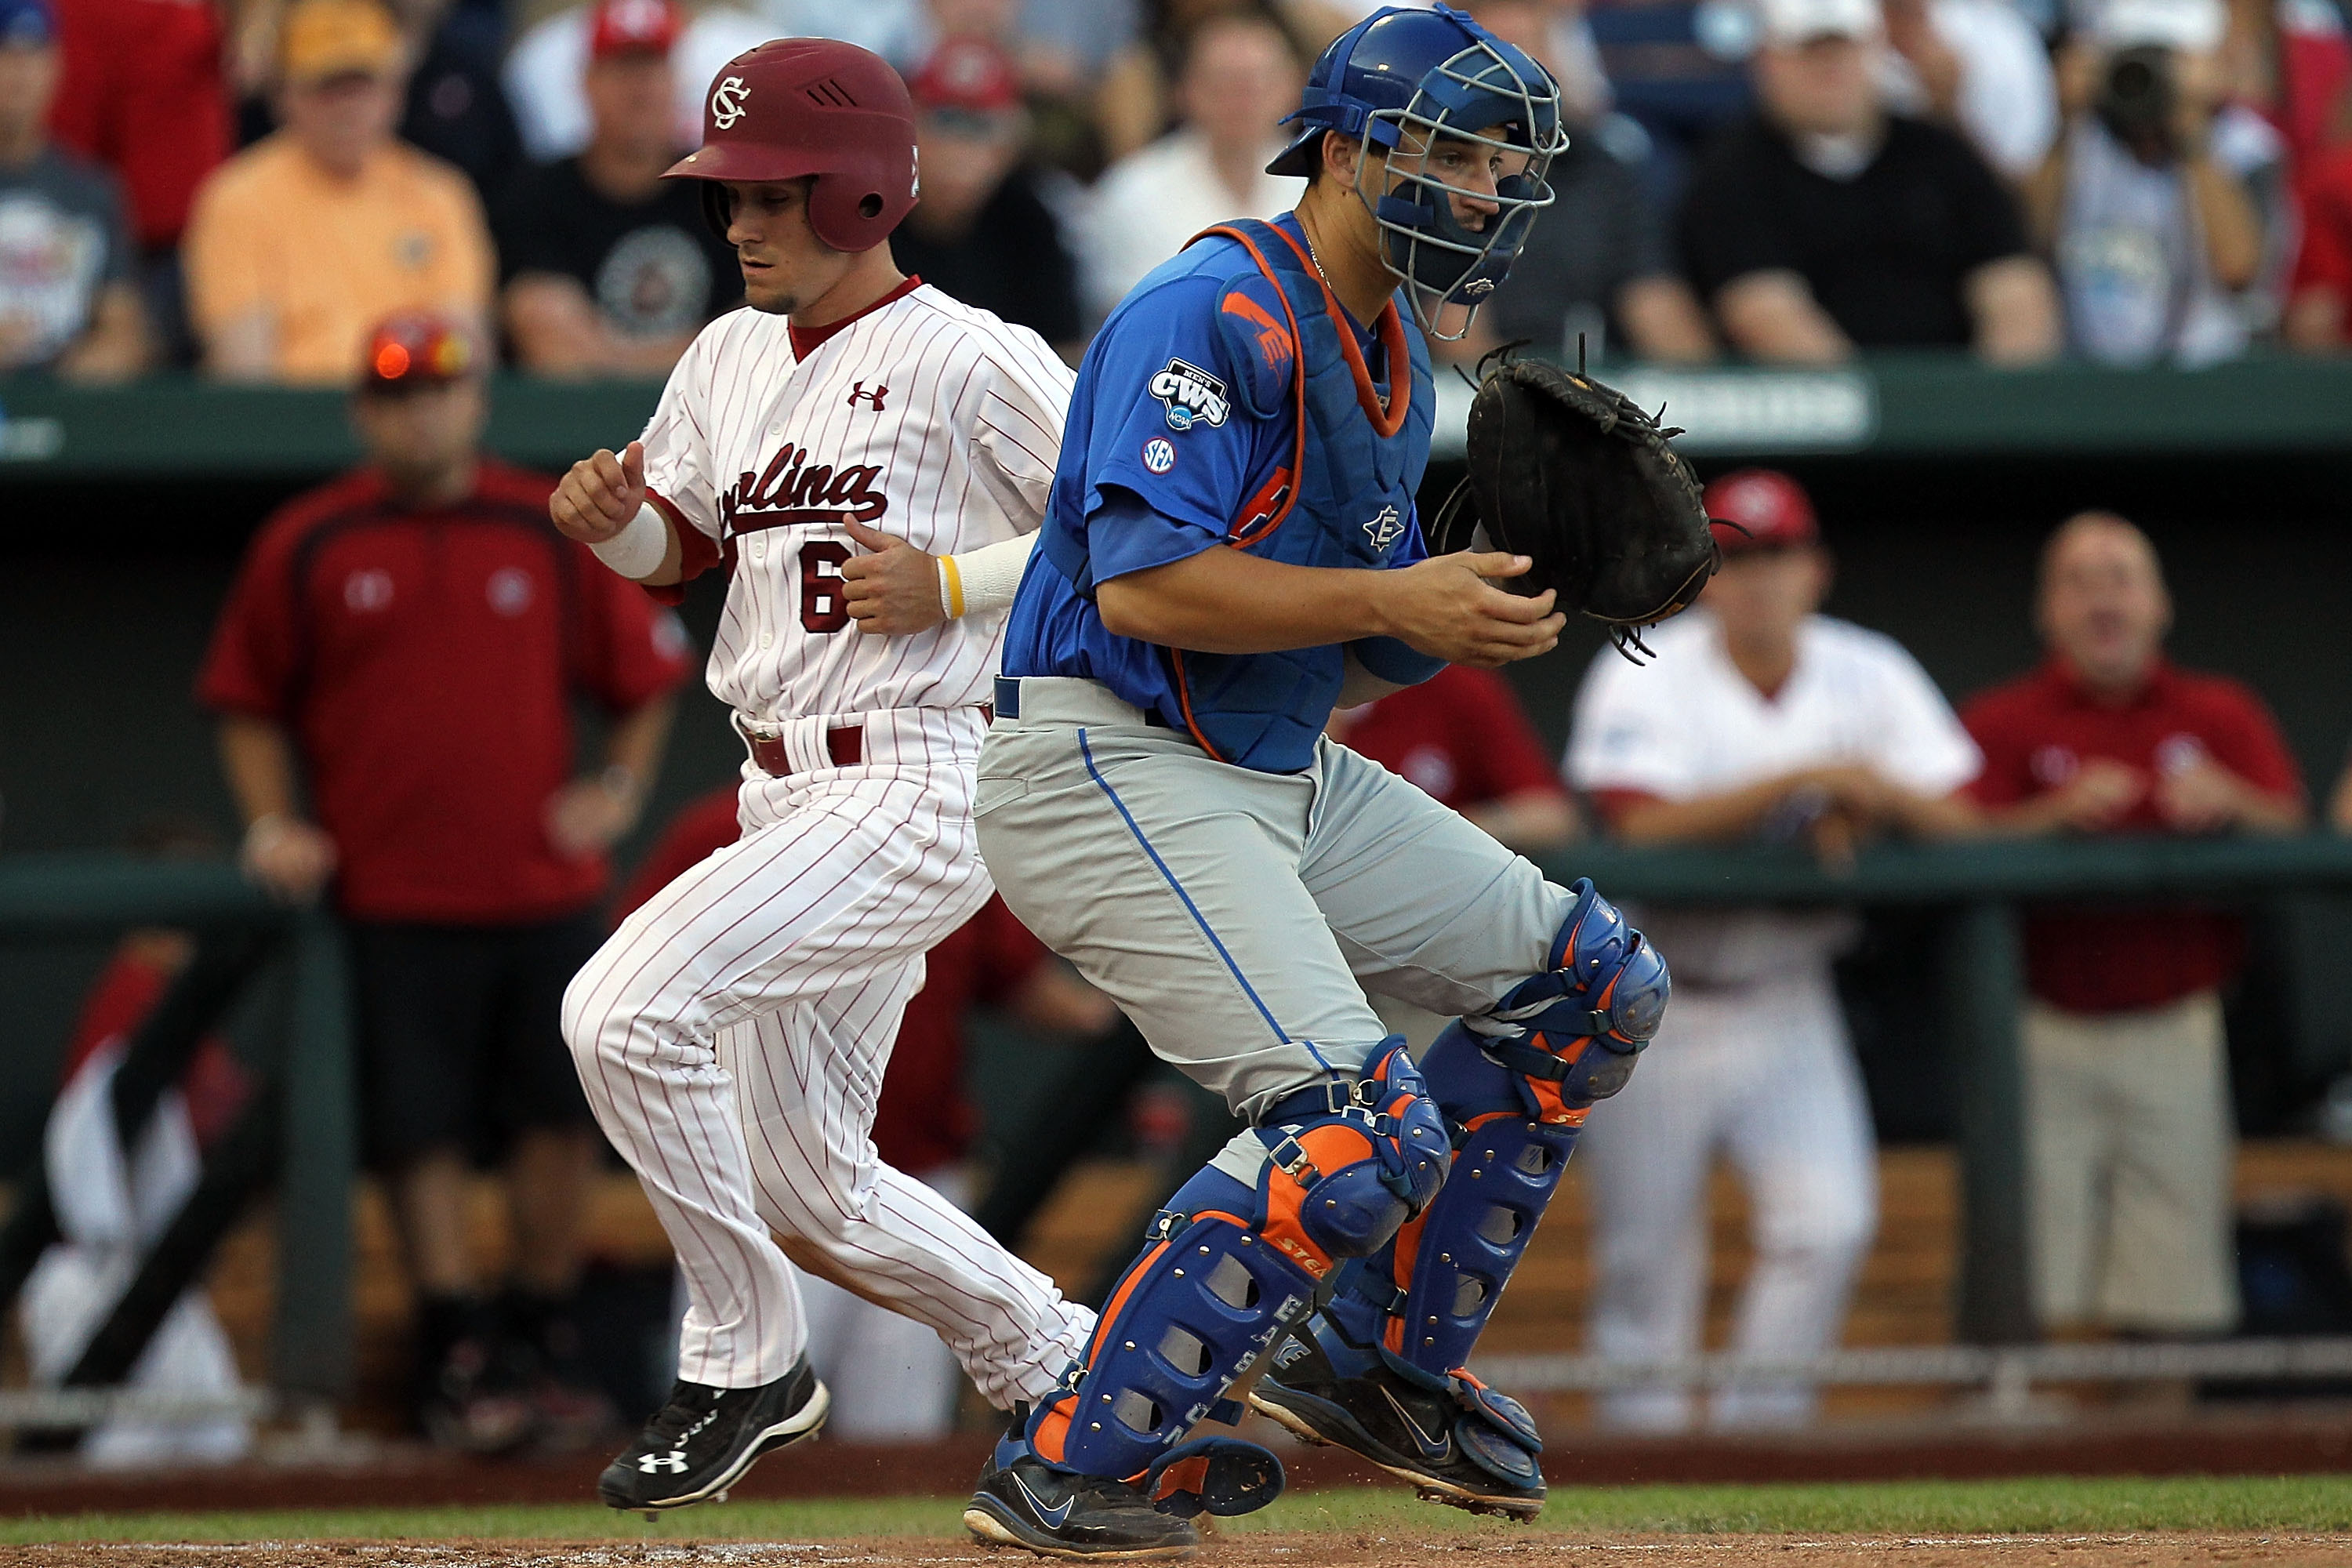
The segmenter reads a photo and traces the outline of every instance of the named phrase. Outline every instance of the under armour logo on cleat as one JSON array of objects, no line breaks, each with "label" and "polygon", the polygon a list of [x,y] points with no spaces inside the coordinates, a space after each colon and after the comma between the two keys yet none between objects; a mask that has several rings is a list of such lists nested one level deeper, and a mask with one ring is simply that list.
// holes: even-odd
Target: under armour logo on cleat
[{"label": "under armour logo on cleat", "polygon": [[682,1450],[674,1449],[665,1454],[647,1454],[640,1457],[637,1462],[641,1472],[650,1474],[666,1471],[674,1474],[682,1473],[688,1468],[687,1458]]},{"label": "under armour logo on cleat", "polygon": [[1017,1474],[1011,1477],[1013,1485],[1019,1491],[1032,1512],[1049,1529],[1059,1529],[1065,1523],[1075,1503],[1075,1497],[1065,1500],[1058,1508],[1047,1509]]},{"label": "under armour logo on cleat", "polygon": [[868,403],[872,410],[878,413],[884,410],[886,397],[889,390],[887,384],[878,384],[873,392],[867,393],[861,379],[855,383],[853,389],[846,396],[846,405],[854,407],[863,401]]}]

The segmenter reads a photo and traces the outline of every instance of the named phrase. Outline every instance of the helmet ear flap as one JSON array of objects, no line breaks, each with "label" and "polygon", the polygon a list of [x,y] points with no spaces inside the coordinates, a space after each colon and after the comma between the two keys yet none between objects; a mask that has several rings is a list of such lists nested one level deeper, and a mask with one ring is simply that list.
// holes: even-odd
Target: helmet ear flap
[{"label": "helmet ear flap", "polygon": [[733,194],[722,181],[706,179],[698,181],[703,216],[708,226],[720,239],[725,240],[731,226],[733,205]]}]

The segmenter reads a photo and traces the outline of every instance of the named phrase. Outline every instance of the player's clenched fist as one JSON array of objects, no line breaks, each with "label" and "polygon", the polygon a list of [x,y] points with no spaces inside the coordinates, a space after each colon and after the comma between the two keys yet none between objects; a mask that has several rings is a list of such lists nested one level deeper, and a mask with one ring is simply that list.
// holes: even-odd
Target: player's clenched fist
[{"label": "player's clenched fist", "polygon": [[851,538],[869,553],[850,558],[840,569],[845,583],[844,602],[848,615],[863,632],[884,635],[904,635],[926,629],[948,619],[937,559],[907,542],[850,520],[844,524]]},{"label": "player's clenched fist", "polygon": [[1465,551],[1423,561],[1409,567],[1375,575],[1390,632],[1420,652],[1452,662],[1491,668],[1544,653],[1555,647],[1566,618],[1553,610],[1554,592],[1526,597],[1494,587],[1489,580],[1518,576],[1531,567],[1527,556]]},{"label": "player's clenched fist", "polygon": [[604,448],[575,463],[561,480],[550,501],[550,514],[559,530],[583,543],[596,544],[616,536],[635,516],[646,500],[643,443],[632,440],[620,455]]}]

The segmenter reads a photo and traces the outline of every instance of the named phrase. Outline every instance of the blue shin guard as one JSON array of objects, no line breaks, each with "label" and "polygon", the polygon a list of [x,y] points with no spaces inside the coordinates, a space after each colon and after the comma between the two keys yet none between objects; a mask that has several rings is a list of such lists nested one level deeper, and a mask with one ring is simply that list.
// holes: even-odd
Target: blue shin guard
[{"label": "blue shin guard", "polygon": [[1413,1385],[1448,1390],[1463,1414],[1456,1429],[1462,1451],[1501,1479],[1522,1485],[1534,1476],[1539,1444],[1524,1410],[1462,1370],[1549,1203],[1592,1103],[1621,1089],[1664,1013],[1669,979],[1654,951],[1587,881],[1577,883],[1575,902],[1553,945],[1550,968],[1513,988],[1489,1014],[1449,1026],[1423,1058],[1423,1073],[1452,1133],[1453,1165],[1438,1198],[1385,1247],[1342,1268],[1313,1337],[1339,1378],[1375,1373],[1375,1363]]},{"label": "blue shin guard", "polygon": [[[1221,1438],[1206,1448],[1179,1442],[1201,1420],[1237,1418],[1226,1393],[1285,1332],[1307,1316],[1335,1265],[1381,1247],[1434,1195],[1446,1166],[1443,1125],[1401,1043],[1386,1048],[1361,1082],[1319,1084],[1276,1103],[1256,1132],[1267,1153],[1254,1184],[1211,1164],[1184,1185],[1153,1224],[1145,1251],[1119,1280],[1065,1391],[1040,1402],[1024,1433],[1029,1451],[1050,1467],[1162,1488],[1168,1507],[1259,1506],[1273,1496],[1255,1446]],[[1271,1487],[1279,1490],[1280,1466],[1272,1464]]]}]

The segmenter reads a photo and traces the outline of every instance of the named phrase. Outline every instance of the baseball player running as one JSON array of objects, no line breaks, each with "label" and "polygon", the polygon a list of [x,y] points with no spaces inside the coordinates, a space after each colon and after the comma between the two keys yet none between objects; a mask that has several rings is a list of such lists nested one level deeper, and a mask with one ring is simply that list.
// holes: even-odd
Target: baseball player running
[{"label": "baseball player running", "polygon": [[881,58],[848,44],[796,38],[761,45],[722,68],[708,98],[705,144],[668,174],[702,182],[707,209],[738,251],[750,306],[706,327],[676,368],[642,440],[575,464],[550,504],[557,525],[661,596],[722,560],[730,570],[727,605],[707,674],[751,751],[740,800],[743,834],[631,914],[569,986],[563,1028],[600,1125],[636,1171],[677,1250],[690,1299],[673,1396],[599,1482],[612,1506],[655,1510],[719,1495],[761,1453],[816,1431],[829,1397],[807,1367],[802,1303],[777,1231],[800,1264],[934,1327],[985,1395],[1005,1406],[1050,1393],[1091,1321],[931,1189],[877,1162],[867,1132],[902,1007],[923,981],[923,952],[967,921],[989,896],[971,820],[972,778],[1003,616],[1046,500],[1071,381],[1040,338],[900,277],[886,239],[917,198],[908,90]]},{"label": "baseball player running", "polygon": [[[1456,11],[1385,8],[1338,38],[1318,60],[1275,172],[1311,180],[1295,213],[1215,227],[1143,280],[1112,314],[1081,366],[1045,527],[1016,601],[975,802],[983,851],[1008,904],[1134,1019],[1157,1052],[1223,1096],[1250,1126],[1174,1194],[1060,1387],[1034,1401],[997,1447],[964,1521],[981,1540],[1062,1555],[1176,1555],[1199,1539],[1182,1511],[1242,1512],[1272,1499],[1282,1474],[1271,1453],[1234,1439],[1181,1440],[1205,1416],[1235,1418],[1236,1381],[1274,1352],[1253,1403],[1298,1435],[1354,1448],[1444,1501],[1527,1515],[1541,1505],[1538,1439],[1524,1410],[1460,1371],[1549,1198],[1591,1102],[1622,1085],[1666,998],[1664,965],[1588,881],[1565,889],[1410,784],[1321,736],[1333,707],[1427,679],[1448,660],[1494,667],[1550,649],[1563,623],[1550,594],[1519,597],[1490,583],[1528,570],[1528,557],[1467,552],[1425,560],[1413,507],[1433,415],[1426,348],[1402,320],[1454,321],[1500,278],[1549,195],[1541,176],[1561,142],[1557,89],[1540,67]],[[1366,1003],[1367,987],[1455,1018],[1417,1068]]]}]

